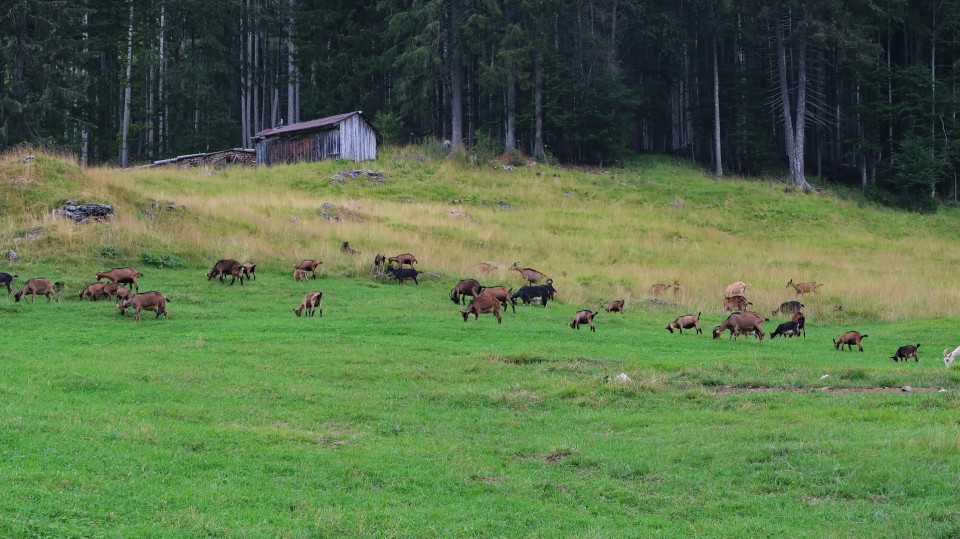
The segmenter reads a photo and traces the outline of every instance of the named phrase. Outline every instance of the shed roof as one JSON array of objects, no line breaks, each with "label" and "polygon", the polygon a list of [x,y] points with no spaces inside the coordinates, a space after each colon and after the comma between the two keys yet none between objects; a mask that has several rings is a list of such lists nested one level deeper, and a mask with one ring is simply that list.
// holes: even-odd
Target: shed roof
[{"label": "shed roof", "polygon": [[338,124],[344,120],[356,114],[363,114],[360,110],[324,118],[291,124],[277,128],[269,128],[256,133],[253,138],[264,138],[275,135],[286,134],[331,126]]}]

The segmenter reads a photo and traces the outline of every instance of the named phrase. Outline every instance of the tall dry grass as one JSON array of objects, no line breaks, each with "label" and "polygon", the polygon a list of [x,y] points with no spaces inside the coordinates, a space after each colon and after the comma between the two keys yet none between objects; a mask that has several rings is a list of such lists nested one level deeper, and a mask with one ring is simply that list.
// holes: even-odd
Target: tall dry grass
[{"label": "tall dry grass", "polygon": [[[507,268],[514,260],[552,276],[564,303],[591,307],[606,299],[625,298],[632,308],[644,308],[651,283],[680,281],[684,289],[680,297],[666,296],[669,311],[719,312],[725,286],[740,279],[751,284],[747,295],[757,311],[767,313],[795,296],[786,281],[816,280],[825,284],[818,293],[800,298],[810,316],[891,319],[960,315],[960,292],[954,282],[960,258],[953,254],[958,211],[949,209],[931,217],[908,214],[823,194],[785,193],[782,185],[756,181],[707,179],[700,170],[666,158],[645,158],[623,168],[606,171],[520,167],[511,172],[462,165],[456,162],[404,159],[404,150],[361,165],[387,173],[389,181],[383,184],[349,181],[344,185],[329,182],[331,174],[358,167],[355,163],[331,162],[261,169],[194,170],[156,169],[126,171],[110,168],[81,169],[64,157],[43,156],[35,166],[20,165],[14,153],[0,158],[0,181],[10,175],[30,176],[33,187],[45,186],[50,168],[57,168],[60,196],[117,204],[117,217],[111,224],[82,226],[50,217],[46,206],[1,216],[0,239],[5,245],[26,228],[43,228],[44,241],[18,243],[24,264],[71,258],[96,264],[102,247],[111,245],[132,264],[144,251],[173,253],[202,268],[221,256],[257,261],[261,268],[285,269],[300,258],[320,258],[327,273],[367,275],[374,253],[416,253],[420,269],[452,278],[477,277],[483,282],[518,287],[523,280]],[[151,200],[172,201],[186,209],[145,214]],[[339,253],[342,240],[364,252],[355,258]],[[474,268],[481,261],[498,266],[491,274],[477,275]],[[345,211],[358,217],[332,221],[321,214]],[[833,305],[844,305],[843,313],[833,313]],[[7,183],[5,195],[18,196]]]}]

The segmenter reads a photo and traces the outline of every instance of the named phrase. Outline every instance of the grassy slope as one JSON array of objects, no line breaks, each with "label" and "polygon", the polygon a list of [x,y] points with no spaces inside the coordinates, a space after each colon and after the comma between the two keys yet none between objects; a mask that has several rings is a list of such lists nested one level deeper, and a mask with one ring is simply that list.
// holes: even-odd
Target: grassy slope
[{"label": "grassy slope", "polygon": [[[936,354],[953,317],[906,320],[904,306],[888,315],[867,292],[850,293],[866,316],[813,320],[806,340],[728,342],[690,334],[671,335],[662,329],[676,309],[599,316],[597,334],[566,327],[578,305],[570,289],[589,301],[619,287],[641,297],[645,276],[677,274],[693,257],[717,256],[711,241],[741,238],[739,219],[723,200],[749,187],[761,192],[751,212],[776,212],[781,194],[764,184],[696,182],[710,192],[684,192],[684,224],[673,227],[688,239],[660,245],[649,230],[670,228],[658,214],[673,211],[669,164],[642,163],[615,181],[610,174],[546,190],[522,185],[506,190],[517,176],[478,174],[486,186],[463,188],[462,199],[509,200],[517,208],[510,213],[441,199],[450,180],[407,171],[422,186],[336,187],[312,199],[270,190],[240,170],[211,178],[161,171],[132,176],[98,170],[95,180],[79,178],[91,196],[121,182],[129,208],[152,196],[187,204],[188,211],[151,221],[120,216],[119,225],[74,228],[40,218],[6,219],[7,231],[42,224],[47,237],[19,248],[27,259],[15,271],[67,280],[72,297],[58,305],[0,302],[0,490],[0,536],[151,535],[666,537],[713,536],[955,536],[960,512],[951,501],[958,474],[960,373],[944,369]],[[340,237],[366,250],[383,236],[423,243],[415,251],[426,266],[454,274],[460,265],[507,256],[480,257],[459,242],[459,234],[483,235],[481,228],[443,215],[459,207],[493,230],[486,241],[544,253],[560,284],[561,302],[507,314],[501,327],[488,317],[464,324],[446,296],[453,279],[428,279],[419,287],[374,282],[334,252]],[[107,303],[79,302],[73,290],[97,268],[136,261],[137,249],[158,249],[159,242],[197,266],[182,270],[144,269],[143,286],[170,294],[171,320],[133,324]],[[789,202],[823,212],[816,222],[867,222],[869,234],[906,244],[940,240],[933,231],[955,214],[921,218],[792,194]],[[198,239],[224,232],[219,248],[246,247],[263,260],[258,281],[242,288],[209,283],[201,276],[210,254]],[[713,303],[697,298],[698,281],[726,284],[716,268],[747,263],[723,258],[687,278],[683,309],[707,305],[705,327],[723,319]],[[366,224],[330,225],[308,214],[319,199],[355,205],[372,215]],[[285,253],[291,249],[325,256],[327,277],[305,283],[292,282]],[[828,340],[852,324],[870,335],[864,354],[835,352]],[[592,214],[611,202],[622,213],[584,228],[609,226],[584,239],[567,214]],[[324,318],[298,319],[290,313],[304,291],[324,290]],[[863,388],[906,385],[949,388],[947,393],[821,392],[820,386]],[[331,172],[294,167],[270,171],[272,185],[296,185],[307,172],[323,178]],[[923,342],[921,363],[895,364],[886,357],[907,340]],[[224,231],[230,203],[258,218],[252,230]],[[617,181],[663,183],[636,193],[629,203],[616,198]],[[392,215],[402,209],[428,223],[438,239]],[[865,248],[849,261],[851,273],[873,271],[857,262],[883,256]],[[726,386],[798,387],[799,391],[727,392]],[[129,258],[104,262],[95,255],[107,243]],[[578,189],[597,202],[570,204],[562,192]],[[618,219],[648,229],[632,235],[611,228]],[[395,203],[404,189],[423,193],[424,202]],[[586,263],[601,250],[628,262]],[[516,234],[526,222],[529,230],[556,223],[556,232]],[[774,267],[797,249],[794,245],[771,253]],[[622,371],[635,381],[626,385],[604,382]],[[808,235],[791,238],[819,258]],[[876,278],[899,278],[908,271],[889,267]],[[564,253],[554,254],[531,238],[541,236]],[[772,250],[782,243],[758,235],[757,242]],[[759,290],[752,298],[780,298],[783,293]],[[661,254],[635,261],[631,255],[648,249]],[[619,255],[608,235],[627,239]],[[952,290],[932,294],[931,301],[945,301]],[[744,247],[735,258],[762,256]]]}]

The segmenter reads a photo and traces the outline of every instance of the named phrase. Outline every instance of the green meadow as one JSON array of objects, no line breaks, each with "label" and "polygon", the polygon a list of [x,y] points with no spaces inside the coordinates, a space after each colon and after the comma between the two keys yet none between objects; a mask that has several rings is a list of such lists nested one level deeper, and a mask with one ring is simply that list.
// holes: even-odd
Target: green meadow
[{"label": "green meadow", "polygon": [[[63,157],[41,155],[29,165],[8,153],[0,163],[0,248],[17,250],[22,259],[0,267],[23,280],[37,275],[66,283],[61,304],[0,299],[0,537],[160,536],[411,537],[953,537],[960,535],[960,510],[954,498],[960,473],[960,370],[945,368],[940,351],[960,345],[956,254],[951,236],[960,219],[956,208],[922,216],[876,207],[847,192],[796,193],[775,182],[710,179],[698,169],[672,159],[644,156],[613,170],[519,167],[511,174],[453,159],[407,159],[410,147],[361,166],[386,173],[384,182],[330,177],[357,165],[337,162],[253,170],[208,171],[80,169]],[[463,276],[517,288],[521,277],[506,269],[514,260],[548,274],[558,289],[557,302],[508,310],[499,326],[490,314],[465,322],[447,294]],[[168,295],[169,319],[121,317],[114,303],[82,301],[76,295],[99,271],[128,264],[143,272],[139,287]],[[720,302],[726,283],[747,281],[755,310],[770,316],[767,339],[712,340],[709,330],[725,318]],[[786,280],[824,282],[821,291],[801,298],[809,320],[806,338],[768,339],[782,318],[768,313],[794,296]],[[415,252],[423,275],[419,287],[372,277],[373,254]],[[67,199],[115,204],[118,216],[110,223],[74,225],[49,213]],[[257,280],[231,286],[204,277],[216,259],[227,257],[258,262]],[[595,333],[568,327],[574,311],[621,297],[627,300],[626,314],[598,314]],[[323,290],[323,317],[297,318],[293,312],[304,292]],[[703,334],[666,332],[666,323],[686,312],[702,312]],[[835,350],[830,339],[851,328],[867,334],[864,353]],[[293,281],[293,264],[308,256],[325,262],[318,280]],[[900,345],[921,343],[920,362],[895,363],[889,358]],[[651,283],[682,281],[682,294],[649,298]],[[342,240],[363,251],[355,257],[338,252]],[[481,261],[498,267],[478,274]]]}]

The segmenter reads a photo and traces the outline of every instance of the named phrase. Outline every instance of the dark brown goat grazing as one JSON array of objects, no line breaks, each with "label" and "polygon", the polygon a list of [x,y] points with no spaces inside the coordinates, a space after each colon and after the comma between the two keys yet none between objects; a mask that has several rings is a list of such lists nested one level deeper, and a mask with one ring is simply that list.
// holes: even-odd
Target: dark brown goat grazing
[{"label": "dark brown goat grazing", "polygon": [[135,313],[133,319],[134,322],[139,322],[141,318],[140,315],[141,310],[154,311],[157,319],[162,315],[168,320],[168,314],[166,308],[167,297],[160,293],[155,291],[151,291],[143,293],[139,293],[127,299],[120,302],[118,306],[121,315],[125,314],[126,309],[131,308],[135,309]]},{"label": "dark brown goat grazing", "polygon": [[580,311],[576,312],[570,325],[571,328],[579,330],[581,324],[589,324],[591,331],[595,333],[594,318],[598,313],[587,310],[582,310]]},{"label": "dark brown goat grazing", "polygon": [[[793,314],[791,318],[791,322],[797,322],[799,331],[802,332],[803,337],[805,337],[805,316],[803,312],[798,311]],[[797,336],[799,337],[799,332]]]},{"label": "dark brown goat grazing", "polygon": [[514,262],[514,264],[507,269],[518,271],[526,282],[532,285],[548,278],[542,273],[531,268],[523,268],[519,266],[519,262]]},{"label": "dark brown goat grazing", "polygon": [[132,284],[134,288],[138,291],[138,287],[137,278],[144,275],[131,267],[125,268],[115,268],[105,272],[99,272],[95,274],[98,282],[101,278],[105,278],[112,282],[127,284]]},{"label": "dark brown goat grazing", "polygon": [[608,302],[601,305],[605,310],[607,312],[618,312],[622,314],[624,313],[625,301],[621,299]]},{"label": "dark brown goat grazing", "polygon": [[32,303],[35,303],[36,295],[45,295],[49,304],[51,300],[51,296],[59,303],[60,299],[55,292],[53,283],[47,279],[43,278],[32,278],[25,282],[21,290],[15,293],[15,301],[19,302],[24,295],[29,294],[33,295]]},{"label": "dark brown goat grazing", "polygon": [[398,265],[398,267],[402,267],[404,265],[409,265],[412,269],[414,264],[418,263],[416,257],[412,254],[408,253],[404,253],[396,256],[390,257],[387,260],[388,265],[392,265],[395,261]]},{"label": "dark brown goat grazing", "polygon": [[306,277],[306,272],[303,270],[298,268],[294,270],[293,276],[295,280],[295,281],[299,282],[304,280],[308,277]]},{"label": "dark brown goat grazing", "polygon": [[688,329],[695,328],[697,334],[702,334],[702,330],[698,323],[701,312],[696,315],[689,314],[678,317],[665,328],[672,333],[673,333],[675,329],[679,330],[680,334],[682,334],[683,329]]},{"label": "dark brown goat grazing", "polygon": [[105,284],[102,290],[102,294],[109,298],[115,296],[119,302],[120,302],[131,297],[131,292],[118,283],[108,283],[110,284]]},{"label": "dark brown goat grazing", "polygon": [[346,241],[341,244],[340,251],[344,254],[354,255],[361,254],[361,251],[353,248],[348,244],[350,243]]},{"label": "dark brown goat grazing", "polygon": [[838,338],[833,340],[836,350],[839,350],[843,345],[847,345],[849,351],[852,351],[852,345],[856,344],[860,352],[864,352],[861,341],[868,336],[855,331],[847,331]]},{"label": "dark brown goat grazing", "polygon": [[450,293],[450,298],[454,303],[465,304],[465,297],[468,296],[474,297],[478,295],[483,288],[478,281],[471,279],[459,280]]},{"label": "dark brown goat grazing", "polygon": [[895,354],[890,358],[897,362],[900,360],[907,361],[911,357],[915,358],[915,362],[919,362],[918,351],[920,345],[919,343],[915,345],[908,345],[899,347]]},{"label": "dark brown goat grazing", "polygon": [[464,310],[460,311],[463,317],[464,323],[472,313],[478,321],[479,314],[492,313],[498,319],[498,324],[502,324],[502,318],[500,312],[501,302],[492,296],[486,296],[481,294],[473,298]]},{"label": "dark brown goat grazing", "polygon": [[499,301],[503,307],[504,311],[508,305],[512,308],[513,313],[515,313],[515,303],[511,298],[512,289],[508,289],[502,286],[495,286],[493,287],[483,287],[478,295],[484,295],[493,297]]},{"label": "dark brown goat grazing", "polygon": [[233,285],[238,278],[242,287],[244,278],[243,273],[243,267],[238,261],[231,259],[222,259],[217,261],[211,270],[207,273],[208,281],[218,276],[221,283],[225,283],[225,276],[230,275],[232,278],[230,285]]},{"label": "dark brown goat grazing", "polygon": [[295,270],[301,270],[305,273],[309,272],[312,275],[311,278],[316,279],[316,269],[323,263],[321,262],[310,259],[305,259],[300,262],[295,266]]},{"label": "dark brown goat grazing", "polygon": [[792,287],[795,289],[796,295],[802,295],[806,293],[812,292],[816,293],[817,289],[822,286],[822,283],[812,282],[808,282],[794,283],[792,279],[787,283],[786,287]]},{"label": "dark brown goat grazing", "polygon": [[735,312],[729,315],[727,319],[720,325],[716,326],[713,331],[713,338],[717,340],[728,328],[731,332],[731,338],[738,340],[739,335],[744,334],[756,333],[756,334],[762,344],[765,333],[762,331],[762,325],[767,319],[757,313],[748,311],[746,312]]},{"label": "dark brown goat grazing", "polygon": [[256,264],[250,262],[242,264],[242,273],[245,279],[249,281],[251,279],[256,280]]},{"label": "dark brown goat grazing", "polygon": [[96,282],[98,283],[93,283],[85,287],[79,294],[79,298],[82,299],[86,296],[92,301],[98,300],[100,296],[103,295],[103,290],[105,286],[105,283]]},{"label": "dark brown goat grazing", "polygon": [[748,299],[741,295],[734,295],[736,296],[725,297],[723,300],[723,311],[745,311],[752,303],[747,300]]},{"label": "dark brown goat grazing", "polygon": [[13,275],[8,273],[0,272],[0,285],[6,286],[8,292],[8,296],[12,291],[11,284],[13,280],[19,276],[15,274]]},{"label": "dark brown goat grazing", "polygon": [[321,318],[323,312],[321,298],[322,300],[322,292],[318,291],[314,292],[309,292],[305,294],[299,306],[294,311],[297,317],[299,318],[304,310],[306,310],[306,316],[314,316],[315,310],[319,310]]}]

